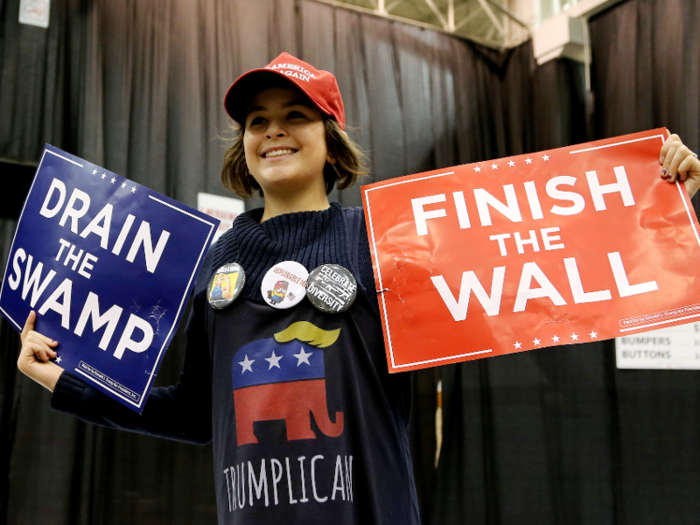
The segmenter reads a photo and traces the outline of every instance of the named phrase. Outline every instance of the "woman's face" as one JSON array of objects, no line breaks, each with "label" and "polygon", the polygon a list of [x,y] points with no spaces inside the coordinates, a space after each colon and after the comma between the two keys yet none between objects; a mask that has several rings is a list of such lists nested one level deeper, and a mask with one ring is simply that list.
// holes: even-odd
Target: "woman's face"
[{"label": "woman's face", "polygon": [[226,277],[221,283],[221,293],[223,298],[227,299],[232,297],[229,280]]},{"label": "woman's face", "polygon": [[322,114],[305,95],[295,89],[281,88],[270,88],[258,94],[253,100],[247,116],[243,140],[246,162],[250,173],[261,187],[265,195],[286,194],[321,187],[325,195],[323,172],[326,161],[330,161],[325,139],[325,127]]}]

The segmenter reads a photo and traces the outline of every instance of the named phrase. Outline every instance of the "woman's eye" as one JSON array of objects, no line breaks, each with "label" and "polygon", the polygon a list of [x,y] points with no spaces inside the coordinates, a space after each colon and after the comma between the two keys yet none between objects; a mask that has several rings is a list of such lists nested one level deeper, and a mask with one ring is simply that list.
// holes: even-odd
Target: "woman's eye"
[{"label": "woman's eye", "polygon": [[287,118],[293,119],[298,118],[306,118],[306,115],[303,113],[299,111],[292,111],[288,114]]},{"label": "woman's eye", "polygon": [[262,117],[258,116],[257,117],[253,117],[251,121],[250,122],[249,126],[253,126],[261,124],[265,121],[264,120]]}]

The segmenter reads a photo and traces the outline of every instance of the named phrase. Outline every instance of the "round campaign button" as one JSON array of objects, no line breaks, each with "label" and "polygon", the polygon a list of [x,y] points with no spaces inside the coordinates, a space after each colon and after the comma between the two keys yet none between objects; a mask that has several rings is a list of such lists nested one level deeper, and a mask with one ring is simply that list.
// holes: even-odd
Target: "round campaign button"
[{"label": "round campaign button", "polygon": [[261,290],[262,296],[266,303],[275,308],[282,309],[286,309],[294,306],[300,302],[304,297],[306,293],[305,286],[309,275],[304,266],[294,261],[283,261],[273,266],[265,275],[262,281]]},{"label": "round campaign button", "polygon": [[357,293],[357,283],[351,272],[342,266],[334,264],[326,264],[316,268],[310,273],[306,287],[307,296],[313,305],[321,311],[328,313],[341,313],[348,309],[355,300]]},{"label": "round campaign button", "polygon": [[208,300],[211,306],[216,309],[223,309],[229,305],[240,295],[245,283],[245,273],[242,267],[236,263],[228,263],[217,270],[210,282],[208,289]]}]

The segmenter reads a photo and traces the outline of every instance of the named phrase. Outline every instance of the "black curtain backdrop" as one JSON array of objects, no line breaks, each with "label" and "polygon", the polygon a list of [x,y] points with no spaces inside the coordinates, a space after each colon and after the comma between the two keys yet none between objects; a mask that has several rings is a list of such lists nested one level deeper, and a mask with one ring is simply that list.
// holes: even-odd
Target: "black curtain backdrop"
[{"label": "black curtain backdrop", "polygon": [[[587,137],[583,66],[563,59],[535,67],[530,43],[500,54],[450,37],[306,0],[53,0],[49,29],[17,24],[19,0],[0,0],[0,158],[36,162],[46,141],[193,206],[198,191],[226,195],[218,178],[222,155],[231,132],[221,102],[229,83],[245,70],[263,65],[285,50],[337,75],[353,136],[373,157],[371,180],[555,147],[667,124],[697,150],[699,138],[697,14],[691,0],[628,1],[592,20],[595,137]],[[611,343],[542,350],[420,372],[415,375],[412,445],[423,520],[427,524],[597,524],[691,523],[700,514],[696,372],[616,372]],[[90,426],[48,410],[49,394],[16,372],[18,337],[4,320],[0,332],[0,524],[215,524],[211,450]],[[440,377],[444,384],[444,440],[439,468],[434,470],[435,384]],[[156,384],[175,382],[184,354],[179,335],[166,356]],[[0,252],[6,258],[15,223],[0,221]],[[348,207],[361,204],[358,187],[331,196]]]},{"label": "black curtain backdrop", "polygon": [[[581,74],[572,64],[535,70],[530,43],[501,55],[444,35],[309,1],[277,0],[249,1],[134,0],[125,2],[61,0],[52,1],[51,25],[48,30],[17,24],[18,0],[0,0],[0,157],[21,161],[37,161],[46,141],[193,206],[198,191],[225,194],[218,177],[226,139],[232,135],[221,102],[231,81],[248,69],[263,65],[285,50],[336,74],[344,97],[351,133],[372,156],[372,181],[420,171],[529,151],[558,140],[562,129],[569,127],[572,86],[567,84]],[[43,524],[215,523],[211,450],[93,427],[48,410],[49,394],[16,372],[17,337],[6,323],[2,330],[2,427],[0,521]],[[430,370],[416,374],[412,436],[418,490],[425,522],[429,522],[433,507],[434,483],[436,381],[440,371]],[[169,384],[177,379],[183,356],[182,340],[176,338],[164,361],[156,384]],[[552,98],[536,112],[533,81],[547,85]],[[331,195],[348,207],[362,203],[358,187]],[[3,222],[2,253],[9,251],[14,222]],[[542,142],[543,133],[554,138]]]},{"label": "black curtain backdrop", "polygon": [[[700,149],[700,4],[693,0],[637,0],[626,2],[594,19],[590,24],[594,65],[592,73],[595,107],[594,119],[596,139],[635,131],[665,126],[679,135],[694,152]],[[611,379],[615,394],[618,461],[616,476],[617,489],[615,493],[619,523],[632,524],[667,523],[696,524],[700,515],[700,449],[697,444],[700,433],[700,373],[696,371],[646,371],[620,370]],[[696,213],[700,210],[697,197],[694,201]]]},{"label": "black curtain backdrop", "polygon": [[[589,524],[593,525],[696,524],[700,515],[699,378],[698,371],[616,370],[613,341],[530,352],[441,368],[444,383],[445,439],[437,475],[432,523],[507,524]],[[694,152],[700,148],[700,36],[700,5],[692,0],[627,0],[589,21],[593,61],[591,71],[593,95],[589,98],[594,135],[591,140],[665,126],[682,137]],[[579,90],[571,89],[579,80],[579,68],[567,62],[551,62],[536,70],[532,83],[536,149],[574,143],[585,137],[586,122]],[[544,115],[547,124],[536,124]]]}]

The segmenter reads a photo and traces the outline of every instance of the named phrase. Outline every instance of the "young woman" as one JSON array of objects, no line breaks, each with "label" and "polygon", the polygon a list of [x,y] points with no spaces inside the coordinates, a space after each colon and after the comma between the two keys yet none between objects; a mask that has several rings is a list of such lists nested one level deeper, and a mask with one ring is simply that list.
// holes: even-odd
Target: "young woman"
[{"label": "young woman", "polygon": [[[23,346],[18,364],[20,370],[53,392],[52,407],[102,425],[199,443],[213,442],[219,523],[375,523],[418,524],[419,518],[409,450],[410,374],[388,375],[366,234],[361,209],[345,210],[326,199],[333,186],[346,187],[364,172],[360,150],[344,134],[344,109],[335,77],[285,53],[265,68],[246,73],[232,85],[224,100],[227,111],[243,131],[226,155],[222,178],[225,186],[244,197],[259,191],[265,198],[265,208],[244,213],[210,251],[195,288],[193,312],[187,327],[188,344],[184,369],[179,385],[153,390],[141,417],[111,400],[51,362],[57,343],[33,331],[35,313],[29,316],[22,335]],[[662,176],[670,182],[682,179],[692,197],[700,185],[700,163],[674,134],[661,149]],[[337,296],[340,306],[319,295],[316,301],[302,300],[294,285],[305,280],[304,268],[345,286]],[[231,276],[235,299],[229,304],[219,303],[216,274]],[[353,279],[358,289],[353,301]]]}]

